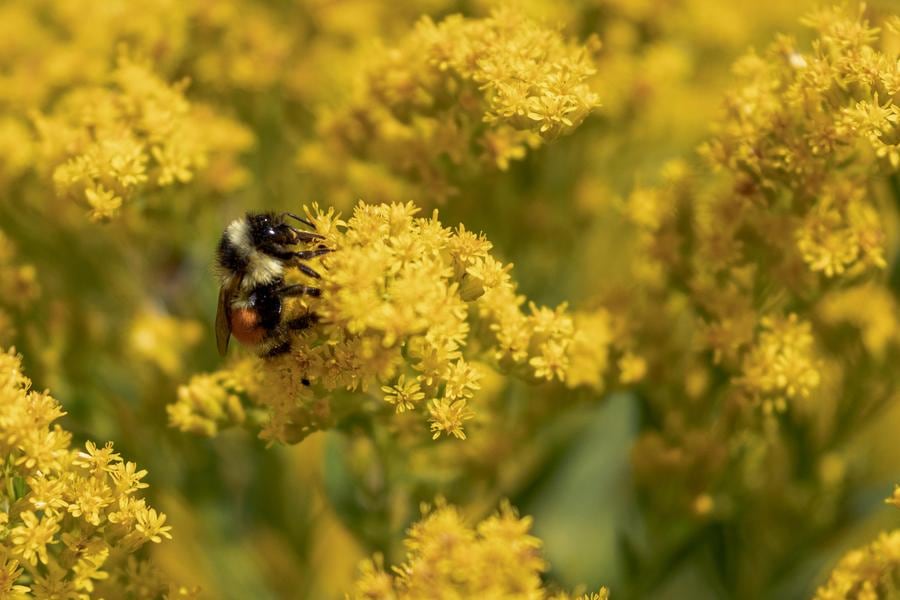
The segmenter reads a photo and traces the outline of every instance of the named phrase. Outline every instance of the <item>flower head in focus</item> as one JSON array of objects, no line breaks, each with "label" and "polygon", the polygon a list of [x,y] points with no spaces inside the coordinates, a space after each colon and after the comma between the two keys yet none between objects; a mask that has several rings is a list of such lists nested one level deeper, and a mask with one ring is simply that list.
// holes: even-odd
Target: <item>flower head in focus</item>
[{"label": "flower head in focus", "polygon": [[[378,397],[378,410],[390,413],[416,412],[426,419],[433,438],[449,435],[464,440],[466,422],[478,417],[474,407],[484,368],[513,372],[527,380],[559,382],[571,387],[602,387],[612,339],[608,314],[602,310],[572,314],[564,304],[554,309],[524,303],[509,275],[510,268],[491,256],[491,243],[461,226],[455,229],[444,227],[435,215],[419,218],[413,204],[360,204],[346,222],[332,211],[324,212],[314,208],[306,213],[334,252],[319,259],[321,298],[305,300],[295,309],[317,313],[318,325],[297,334],[290,354],[257,362],[255,369],[226,369],[212,375],[199,375],[180,390],[178,401],[169,407],[170,419],[179,428],[215,433],[214,423],[232,413],[229,389],[245,388],[251,401],[268,409],[270,419],[261,434],[268,439],[298,441],[314,430],[335,426],[345,417],[363,410],[368,398]],[[339,397],[349,391],[354,400]]]}]

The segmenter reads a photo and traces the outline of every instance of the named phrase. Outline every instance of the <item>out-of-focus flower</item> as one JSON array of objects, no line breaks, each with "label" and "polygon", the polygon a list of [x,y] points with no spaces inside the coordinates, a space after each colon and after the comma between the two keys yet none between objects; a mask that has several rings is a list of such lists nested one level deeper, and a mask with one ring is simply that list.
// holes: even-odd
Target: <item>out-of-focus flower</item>
[{"label": "out-of-focus flower", "polygon": [[900,486],[896,485],[895,486],[894,490],[891,496],[885,500],[886,503],[891,504],[899,508],[900,508]]},{"label": "out-of-focus flower", "polygon": [[[503,503],[496,514],[485,519],[473,527],[466,520],[457,508],[439,500],[434,508],[423,506],[423,517],[411,526],[405,539],[406,557],[402,564],[386,571],[380,554],[360,565],[360,574],[350,597],[357,599],[405,600],[425,597],[439,599],[468,598],[522,598],[568,600],[574,597],[564,593],[552,594],[544,587],[541,575],[550,567],[541,555],[541,540],[529,534],[533,519],[519,516],[509,503]],[[606,587],[597,592],[578,596],[578,600],[607,600],[609,593]]]},{"label": "out-of-focus flower", "polygon": [[185,352],[198,343],[203,335],[202,326],[196,321],[178,319],[174,317],[151,310],[146,310],[138,314],[132,323],[129,335],[129,345],[132,352],[142,360],[151,361],[169,376],[177,376],[181,371]]},{"label": "out-of-focus flower", "polygon": [[40,294],[40,287],[37,281],[37,273],[35,267],[31,264],[20,262],[15,246],[2,230],[0,230],[0,344],[11,342],[16,333],[15,316],[23,314],[28,307]]},{"label": "out-of-focus flower", "polygon": [[193,68],[199,80],[212,88],[226,89],[233,88],[259,92],[275,84],[283,77],[297,36],[279,22],[277,13],[257,3],[240,1],[224,2],[209,2],[204,0],[195,3],[192,38],[202,40],[197,45],[199,52],[195,58]]},{"label": "out-of-focus flower", "polygon": [[894,597],[900,592],[896,582],[897,577],[900,572],[900,530],[883,533],[873,542],[866,546],[848,553],[844,556],[832,572],[827,583],[816,591],[814,600],[871,600]]},{"label": "out-of-focus flower", "polygon": [[367,180],[373,172],[397,181],[396,190],[418,190],[414,197],[421,202],[440,201],[455,193],[453,179],[491,167],[505,170],[511,161],[521,159],[527,150],[575,129],[598,104],[598,98],[587,82],[595,70],[591,55],[595,42],[586,47],[566,41],[558,31],[541,26],[510,7],[483,19],[467,19],[457,15],[436,23],[425,17],[411,34],[393,48],[385,48],[369,59],[356,89],[344,105],[322,112],[319,131],[324,142],[307,147],[300,154],[301,165],[321,178],[334,182],[351,177],[361,169]]},{"label": "out-of-focus flower", "polygon": [[[101,448],[88,440],[83,450],[70,448],[71,435],[54,422],[65,414],[58,403],[48,395],[31,390],[31,383],[21,371],[21,358],[11,351],[0,353],[0,456],[5,457],[0,492],[0,590],[14,596],[30,591],[37,597],[53,597],[50,590],[65,597],[79,597],[93,593],[106,596],[121,590],[130,583],[128,560],[147,542],[160,543],[171,536],[165,515],[148,506],[136,493],[148,485],[140,481],[148,474],[114,452],[110,442]],[[160,597],[168,587],[147,580],[146,598]]]},{"label": "out-of-focus flower", "polygon": [[187,431],[208,436],[215,435],[222,425],[242,424],[247,418],[239,395],[258,392],[259,381],[258,362],[252,359],[244,359],[231,364],[231,368],[210,374],[194,375],[189,383],[178,388],[178,400],[167,407],[170,424],[182,431]]},{"label": "out-of-focus flower", "polygon": [[899,133],[897,107],[892,100],[898,87],[895,56],[877,49],[878,32],[862,16],[852,17],[840,9],[823,9],[804,20],[819,33],[811,51],[803,51],[792,38],[780,37],[763,56],[750,52],[734,67],[743,84],[727,96],[726,116],[718,122],[716,134],[703,150],[717,165],[731,171],[745,194],[763,201],[768,208],[779,212],[787,206],[802,217],[795,232],[798,249],[809,268],[830,277],[856,273],[868,267],[884,268],[885,235],[872,198],[872,186],[866,175],[879,168],[895,172],[900,166],[900,156],[894,144]]},{"label": "out-of-focus flower", "polygon": [[766,411],[784,411],[790,400],[796,397],[808,397],[818,386],[821,380],[820,368],[814,350],[810,324],[800,321],[795,313],[785,318],[764,317],[761,321],[762,330],[755,345],[745,357],[742,374],[739,381],[755,398],[761,400]]},{"label": "out-of-focus flower", "polygon": [[[805,22],[816,30],[810,46],[779,36],[766,52],[745,54],[735,65],[736,84],[727,89],[724,109],[700,155],[704,162],[681,169],[664,168],[655,185],[640,184],[620,205],[622,217],[632,225],[633,260],[624,300],[610,293],[607,305],[624,332],[616,331],[616,343],[647,360],[647,374],[635,385],[648,411],[632,455],[638,487],[658,520],[655,536],[682,536],[670,522],[718,520],[718,526],[746,540],[732,557],[739,570],[733,589],[754,597],[766,594],[757,581],[781,570],[804,545],[787,524],[803,519],[803,530],[814,535],[835,529],[854,473],[847,455],[849,432],[885,410],[895,400],[896,374],[884,364],[896,355],[895,282],[890,267],[896,260],[896,163],[891,156],[898,131],[893,110],[898,49],[863,17],[879,10],[854,13],[832,9],[817,12]],[[813,478],[806,473],[808,464],[815,465]]]},{"label": "out-of-focus flower", "polygon": [[210,146],[208,138],[222,122],[209,119],[208,113],[196,113],[183,94],[183,84],[169,85],[152,72],[148,66],[122,55],[110,76],[109,85],[104,87],[84,87],[70,92],[58,102],[50,113],[37,115],[34,120],[38,130],[43,164],[50,170],[59,195],[88,204],[93,220],[105,220],[117,215],[123,201],[148,188],[167,186],[190,181],[196,171],[205,167],[218,148]]},{"label": "out-of-focus flower", "polygon": [[[879,598],[892,598],[900,594],[900,585],[897,580],[900,575],[900,529],[888,532],[882,532],[877,539],[865,546],[851,551],[844,555],[832,571],[826,583],[817,589],[814,600],[875,600]],[[886,502],[898,505],[900,486],[896,486],[894,493]]]},{"label": "out-of-focus flower", "polygon": [[821,301],[818,311],[824,321],[833,325],[848,324],[858,329],[867,351],[877,359],[882,359],[889,348],[900,343],[900,323],[897,302],[893,295],[883,287],[870,283],[831,292]]}]

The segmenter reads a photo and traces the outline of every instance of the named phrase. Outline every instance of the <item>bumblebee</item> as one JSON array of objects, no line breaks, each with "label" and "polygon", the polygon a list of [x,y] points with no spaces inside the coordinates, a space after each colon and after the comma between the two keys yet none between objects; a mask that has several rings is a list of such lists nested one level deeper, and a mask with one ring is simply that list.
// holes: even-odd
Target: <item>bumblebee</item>
[{"label": "bumblebee", "polygon": [[[304,262],[332,251],[321,243],[324,237],[317,233],[299,229],[288,223],[287,218],[314,230],[314,224],[291,213],[248,213],[244,217],[234,220],[225,229],[217,249],[217,264],[221,283],[216,318],[216,337],[219,354],[225,356],[232,335],[241,343],[254,349],[260,356],[271,357],[290,351],[290,332],[308,328],[316,322],[316,314],[310,313],[290,318],[285,311],[285,298],[301,296],[318,297],[321,292],[319,288],[302,284],[285,284],[285,274],[288,268],[296,268],[313,279],[319,279],[320,275]],[[297,251],[296,245],[316,245],[312,248]]]}]

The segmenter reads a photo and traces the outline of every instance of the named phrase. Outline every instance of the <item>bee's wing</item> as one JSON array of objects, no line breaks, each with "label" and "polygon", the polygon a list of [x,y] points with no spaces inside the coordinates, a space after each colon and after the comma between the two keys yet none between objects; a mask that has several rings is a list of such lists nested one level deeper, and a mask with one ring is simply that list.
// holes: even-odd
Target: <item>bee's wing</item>
[{"label": "bee's wing", "polygon": [[230,299],[231,291],[228,287],[224,286],[220,288],[215,325],[217,348],[220,356],[225,356],[227,350],[231,332],[230,319]]}]

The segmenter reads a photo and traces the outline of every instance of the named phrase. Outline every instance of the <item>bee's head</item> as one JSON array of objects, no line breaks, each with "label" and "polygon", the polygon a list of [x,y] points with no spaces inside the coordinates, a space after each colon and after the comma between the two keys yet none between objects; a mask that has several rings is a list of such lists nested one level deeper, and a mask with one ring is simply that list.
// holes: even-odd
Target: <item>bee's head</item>
[{"label": "bee's head", "polygon": [[274,243],[285,243],[285,233],[282,220],[272,213],[249,213],[246,218],[248,225],[248,231],[251,243],[258,248],[265,247]]}]

